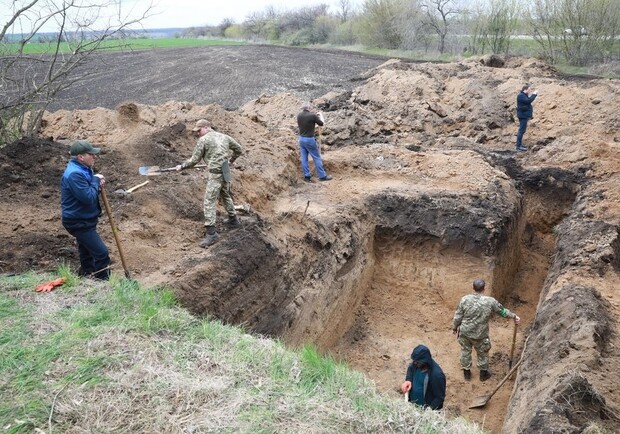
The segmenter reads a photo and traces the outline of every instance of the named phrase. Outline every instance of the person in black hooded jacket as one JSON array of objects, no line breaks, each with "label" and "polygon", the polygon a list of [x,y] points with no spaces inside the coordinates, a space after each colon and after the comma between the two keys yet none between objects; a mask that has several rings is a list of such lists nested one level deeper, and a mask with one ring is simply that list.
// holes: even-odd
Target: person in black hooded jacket
[{"label": "person in black hooded jacket", "polygon": [[407,370],[405,382],[401,385],[401,391],[403,394],[408,393],[408,401],[424,407],[429,407],[434,410],[440,410],[443,406],[446,389],[446,378],[440,366],[432,359],[430,351],[425,345],[418,345],[413,350],[411,355],[412,361]]}]

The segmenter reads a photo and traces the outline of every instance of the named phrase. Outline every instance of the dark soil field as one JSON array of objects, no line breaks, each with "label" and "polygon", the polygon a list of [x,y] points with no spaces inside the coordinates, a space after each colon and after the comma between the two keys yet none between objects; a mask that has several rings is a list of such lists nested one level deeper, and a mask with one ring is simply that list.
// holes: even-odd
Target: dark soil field
[{"label": "dark soil field", "polygon": [[[402,400],[396,391],[403,380],[412,347],[424,343],[448,376],[445,415],[466,417],[495,433],[541,433],[620,432],[620,338],[617,327],[620,311],[620,81],[599,79],[571,79],[536,59],[513,58],[499,63],[480,57],[447,64],[419,64],[347,53],[261,46],[239,46],[107,54],[89,66],[94,74],[66,94],[45,117],[41,140],[16,142],[0,150],[0,273],[52,269],[64,261],[77,268],[76,246],[60,224],[58,186],[72,140],[84,138],[105,149],[95,167],[107,178],[107,191],[132,275],[144,284],[173,286],[182,304],[196,314],[209,314],[252,331],[280,338],[292,347],[311,342],[363,372],[386,394]],[[174,166],[189,157],[196,142],[188,131],[198,118],[210,119],[214,128],[239,140],[245,153],[234,165],[232,190],[242,223],[241,228],[228,229],[219,213],[220,241],[207,250],[198,246],[203,234],[202,203],[207,174],[199,169],[145,178],[137,173],[140,165]],[[491,392],[508,372],[514,325],[498,316],[491,323],[491,380],[465,382],[459,364],[459,346],[451,332],[451,319],[460,298],[469,293],[474,278],[486,279],[488,292],[521,317],[512,362],[522,359],[519,369],[483,409],[468,409],[473,399]],[[319,136],[326,167],[334,181],[303,183],[297,146],[295,117],[304,99],[310,99],[325,112],[326,124]],[[515,153],[515,98],[524,82],[535,82],[539,94],[525,140],[528,152]],[[107,218],[103,215],[98,226],[113,255],[115,273],[123,273]],[[147,180],[149,184],[129,194],[124,191]]]},{"label": "dark soil field", "polygon": [[[80,73],[87,77],[80,84],[68,89],[50,109],[91,109],[97,107],[113,108],[125,101],[137,101],[147,104],[159,105],[171,100],[192,102],[198,104],[215,104],[232,110],[261,95],[269,95],[285,92],[292,92],[304,99],[313,99],[333,90],[339,91],[350,90],[366,71],[383,63],[385,58],[335,51],[321,51],[259,45],[246,45],[232,48],[227,46],[148,50],[124,53],[110,53],[90,62]],[[110,89],[110,83],[114,83],[114,90]]]}]

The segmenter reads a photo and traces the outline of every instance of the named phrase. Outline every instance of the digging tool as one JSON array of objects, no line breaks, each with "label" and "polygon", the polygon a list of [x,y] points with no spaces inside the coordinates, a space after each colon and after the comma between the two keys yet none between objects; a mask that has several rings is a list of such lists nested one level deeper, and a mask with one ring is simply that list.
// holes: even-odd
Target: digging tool
[{"label": "digging tool", "polygon": [[517,330],[517,325],[518,324],[514,323],[513,336],[510,354],[509,365],[509,369],[511,369],[512,368],[513,360],[514,353],[516,340]]},{"label": "digging tool", "polygon": [[[153,176],[160,175],[163,173],[176,171],[176,167],[167,168],[163,168],[163,169],[158,166],[143,166],[139,168],[139,174],[145,176]],[[207,167],[206,163],[201,165],[196,165],[192,168],[203,168]]]},{"label": "digging tool", "polygon": [[128,189],[124,192],[128,193],[131,193],[136,190],[144,186],[150,182],[148,180],[146,181]]},{"label": "digging tool", "polygon": [[500,388],[512,375],[517,369],[520,366],[522,359],[520,359],[509,372],[500,382],[490,394],[476,398],[473,402],[469,407],[470,409],[484,407],[492,397]]},{"label": "digging tool", "polygon": [[130,274],[127,266],[125,260],[123,252],[117,232],[110,206],[104,188],[101,188],[100,190],[105,209],[108,216],[111,228],[117,247],[126,278],[130,279]]}]

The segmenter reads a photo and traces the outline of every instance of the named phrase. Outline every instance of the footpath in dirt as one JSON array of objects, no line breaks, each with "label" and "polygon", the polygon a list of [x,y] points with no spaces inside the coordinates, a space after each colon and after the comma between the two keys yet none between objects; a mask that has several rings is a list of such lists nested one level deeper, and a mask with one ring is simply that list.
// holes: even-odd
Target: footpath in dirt
[{"label": "footpath in dirt", "polygon": [[[413,346],[425,343],[448,377],[446,414],[464,416],[494,432],[579,432],[593,424],[614,431],[620,430],[620,392],[613,386],[620,383],[619,339],[615,329],[619,313],[620,232],[619,141],[620,83],[616,80],[575,80],[534,59],[512,59],[501,65],[477,58],[449,64],[412,64],[392,59],[351,77],[340,77],[345,88],[328,88],[313,100],[324,111],[327,123],[320,137],[327,170],[335,179],[328,183],[304,183],[299,167],[295,117],[306,94],[291,89],[253,97],[233,112],[217,104],[197,103],[198,97],[160,103],[137,97],[114,107],[47,112],[42,135],[50,139],[17,142],[0,150],[0,242],[4,247],[0,259],[0,273],[53,269],[60,261],[77,265],[75,246],[60,224],[58,186],[72,139],[85,138],[105,149],[96,166],[108,181],[108,194],[132,275],[147,285],[173,285],[183,305],[197,314],[207,313],[265,335],[278,336],[292,346],[311,342],[367,374],[382,391],[397,398]],[[215,129],[235,137],[244,147],[246,153],[234,164],[232,189],[243,225],[229,230],[220,216],[221,241],[207,250],[197,246],[203,235],[202,201],[207,174],[199,168],[145,179],[137,173],[141,165],[173,166],[190,156],[195,142],[188,130],[199,117],[211,120]],[[458,363],[459,347],[451,331],[452,316],[461,296],[470,293],[473,278],[486,279],[490,293],[522,317],[513,363],[522,357],[521,367],[483,409],[467,409],[474,399],[490,392],[508,371],[514,323],[498,317],[491,322],[491,381],[464,380]],[[540,91],[525,140],[529,152],[515,153],[514,101],[524,82],[531,82]],[[98,225],[115,259],[114,272],[123,272],[105,216]],[[148,184],[128,194],[126,190],[147,180]],[[278,59],[272,59],[272,69],[277,78]]]}]

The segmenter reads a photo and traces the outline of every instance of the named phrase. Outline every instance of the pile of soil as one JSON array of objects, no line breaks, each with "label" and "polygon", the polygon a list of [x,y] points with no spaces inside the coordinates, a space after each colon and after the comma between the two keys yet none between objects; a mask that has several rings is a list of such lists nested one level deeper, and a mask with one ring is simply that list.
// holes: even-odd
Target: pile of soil
[{"label": "pile of soil", "polygon": [[[110,102],[89,110],[60,109],[46,114],[42,139],[17,142],[0,150],[0,243],[5,247],[0,255],[1,273],[52,269],[62,261],[78,266],[73,240],[60,226],[59,181],[67,159],[70,140],[84,138],[105,149],[95,166],[106,177],[112,208],[132,275],[144,283],[173,285],[184,305],[198,314],[206,313],[297,345],[311,341],[368,374],[384,392],[397,396],[413,346],[425,342],[448,377],[447,411],[479,422],[494,432],[577,432],[592,424],[619,431],[620,392],[612,386],[620,382],[619,339],[617,334],[620,239],[619,141],[620,82],[611,79],[571,80],[536,59],[506,59],[503,63],[475,58],[451,64],[420,64],[353,57],[358,63],[373,62],[364,73],[341,69],[350,59],[342,53],[340,65],[331,57],[331,79],[349,87],[327,86],[314,102],[325,111],[326,123],[319,136],[326,168],[335,179],[328,183],[305,183],[299,168],[295,117],[307,92],[282,84],[284,93],[254,94],[235,110],[201,99],[205,93],[187,86],[187,101],[175,101],[174,90],[149,82],[150,87],[161,91],[155,99],[148,93],[123,101],[111,84],[92,88],[88,98]],[[124,191],[147,180],[137,172],[142,165],[172,167],[190,156],[195,142],[188,129],[200,118],[210,119],[214,128],[239,140],[245,153],[234,165],[232,190],[241,218],[242,228],[229,229],[220,213],[221,242],[206,250],[197,245],[203,235],[202,201],[207,174],[200,168],[148,178],[149,184],[129,194]],[[507,371],[513,324],[498,317],[491,322],[493,380],[464,382],[458,361],[459,348],[451,331],[451,318],[460,297],[471,292],[471,281],[479,276],[488,281],[489,292],[522,317],[515,354],[524,358],[516,380],[509,381],[483,410],[466,408],[475,397],[489,393]],[[527,153],[515,153],[515,97],[524,82],[533,82],[540,92],[525,139]],[[276,82],[288,65],[311,64],[326,53],[287,49],[286,56],[269,57],[269,68]],[[106,217],[98,225],[115,258],[114,272],[122,272]],[[227,83],[248,86],[241,69]],[[196,70],[205,88],[215,88],[208,75]],[[248,55],[244,48],[232,48],[233,56]]]}]

